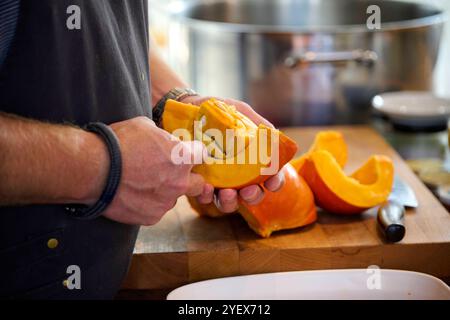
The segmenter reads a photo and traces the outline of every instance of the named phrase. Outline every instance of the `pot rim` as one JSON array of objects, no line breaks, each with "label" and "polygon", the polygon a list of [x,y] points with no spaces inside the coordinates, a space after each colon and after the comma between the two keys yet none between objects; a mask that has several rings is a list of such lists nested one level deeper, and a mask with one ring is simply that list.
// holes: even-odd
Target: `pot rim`
[{"label": "pot rim", "polygon": [[[285,26],[254,24],[245,24],[204,20],[189,17],[181,14],[185,10],[194,4],[200,2],[200,0],[179,1],[163,4],[155,0],[151,0],[153,7],[169,15],[171,18],[187,25],[191,28],[206,30],[237,33],[272,33],[300,33],[304,34],[315,33],[329,33],[333,34],[346,33],[365,33],[376,32],[397,31],[413,29],[443,24],[449,21],[450,14],[430,4],[420,4],[434,9],[439,13],[429,16],[420,18],[390,22],[381,23],[381,29],[370,30],[363,24],[319,26],[315,25],[307,26]],[[220,0],[212,0],[211,3],[220,2]],[[388,0],[392,2],[400,2],[393,0]]]}]

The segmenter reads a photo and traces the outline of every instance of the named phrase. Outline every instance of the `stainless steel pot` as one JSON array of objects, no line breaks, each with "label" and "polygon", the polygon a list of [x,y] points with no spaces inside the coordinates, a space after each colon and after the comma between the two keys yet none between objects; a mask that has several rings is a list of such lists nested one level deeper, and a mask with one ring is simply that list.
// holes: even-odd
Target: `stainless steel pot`
[{"label": "stainless steel pot", "polygon": [[[157,6],[170,20],[168,35],[168,51],[171,63],[182,73],[195,89],[204,94],[235,98],[247,101],[260,113],[279,126],[348,123],[362,123],[368,120],[370,113],[370,99],[377,93],[395,90],[427,90],[431,88],[433,71],[437,58],[444,19],[444,14],[433,6],[393,1],[330,0],[184,0]],[[369,15],[367,9],[369,5],[377,5],[381,10],[381,30],[369,30],[366,24]]]}]

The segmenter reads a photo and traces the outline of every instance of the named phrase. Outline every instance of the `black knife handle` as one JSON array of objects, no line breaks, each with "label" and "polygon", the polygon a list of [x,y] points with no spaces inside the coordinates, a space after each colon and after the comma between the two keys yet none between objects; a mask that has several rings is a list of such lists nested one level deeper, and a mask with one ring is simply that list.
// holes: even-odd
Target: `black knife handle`
[{"label": "black knife handle", "polygon": [[405,209],[404,206],[394,201],[389,201],[380,206],[377,217],[378,223],[380,228],[384,234],[388,242],[399,242],[404,238],[406,230],[404,224]]}]

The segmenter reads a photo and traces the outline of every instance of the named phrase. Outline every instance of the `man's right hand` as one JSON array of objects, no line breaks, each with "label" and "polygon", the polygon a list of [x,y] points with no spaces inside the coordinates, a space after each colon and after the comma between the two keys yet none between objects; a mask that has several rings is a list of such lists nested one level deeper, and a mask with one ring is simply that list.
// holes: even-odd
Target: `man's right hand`
[{"label": "man's right hand", "polygon": [[[98,135],[72,126],[53,124],[23,118],[0,112],[0,206],[51,204],[74,204],[94,205],[104,190],[109,169],[109,157],[106,145]],[[183,195],[212,198],[214,190],[212,186],[205,183],[201,176],[191,173],[193,164],[174,164],[171,155],[175,147],[182,146],[185,157],[191,156],[199,160],[204,147],[201,143],[181,142],[168,133],[156,127],[153,121],[145,117],[139,117],[110,125],[119,139],[122,157],[122,175],[120,184],[114,199],[105,212],[103,216],[121,223],[140,225],[151,225],[157,223],[166,212],[174,206],[178,198]]]},{"label": "man's right hand", "polygon": [[183,195],[194,196],[204,196],[214,191],[212,186],[205,184],[204,180],[200,175],[192,173],[193,164],[174,164],[171,158],[173,148],[182,143],[183,151],[188,153],[191,158],[200,156],[203,151],[201,143],[175,141],[171,135],[155,126],[154,122],[144,116],[132,119],[110,125],[119,139],[121,149],[123,165],[122,170],[122,176],[118,191],[113,201],[104,213],[105,217],[115,221],[128,224],[145,225],[152,225],[157,223],[167,211],[174,207],[178,198]]}]

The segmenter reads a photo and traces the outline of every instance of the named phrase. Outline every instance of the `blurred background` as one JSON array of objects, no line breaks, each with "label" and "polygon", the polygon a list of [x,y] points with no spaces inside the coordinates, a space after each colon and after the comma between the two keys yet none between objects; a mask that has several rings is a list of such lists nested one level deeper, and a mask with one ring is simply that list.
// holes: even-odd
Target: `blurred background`
[{"label": "blurred background", "polygon": [[[450,85],[448,85],[449,74],[450,72],[444,70],[450,70],[450,24],[446,22],[443,34],[441,50],[436,68],[434,86],[436,92],[441,95],[450,97]],[[154,36],[156,36],[159,43],[162,47],[165,56],[168,60],[169,57],[166,50],[167,48],[167,39],[164,38],[167,36],[168,24],[170,21],[160,10],[156,11],[152,10],[152,6],[150,6],[151,25]],[[398,0],[404,2],[412,2],[431,5],[441,9],[446,12],[450,11],[450,0]],[[159,6],[166,4],[180,2],[187,2],[187,0],[151,0],[152,3],[155,3]],[[448,81],[442,81],[446,79]]]},{"label": "blurred background", "polygon": [[[195,89],[204,94],[230,97],[245,100],[276,124],[280,126],[352,123],[365,123],[371,118],[371,97],[380,92],[403,90],[429,90],[440,96],[450,97],[449,73],[450,69],[450,24],[444,25],[442,12],[450,8],[450,0],[411,1],[315,0],[150,0],[152,33],[169,64]],[[370,4],[377,4],[381,9],[381,29],[374,32],[366,27],[366,22],[369,16],[366,11]]]}]

